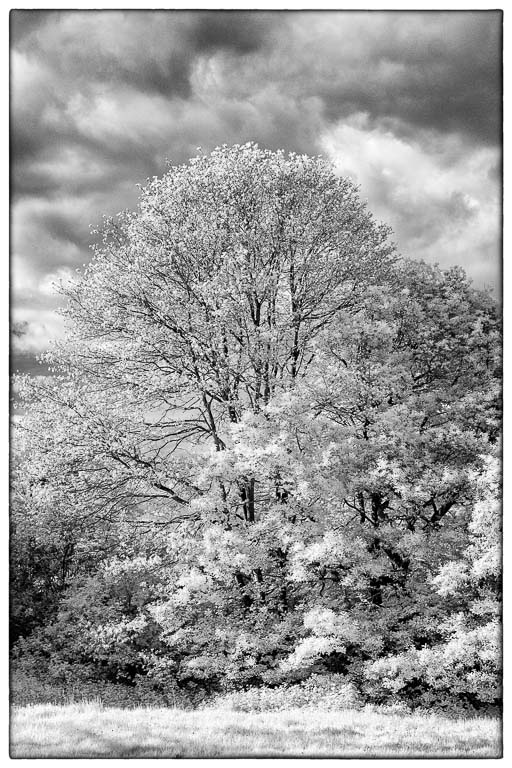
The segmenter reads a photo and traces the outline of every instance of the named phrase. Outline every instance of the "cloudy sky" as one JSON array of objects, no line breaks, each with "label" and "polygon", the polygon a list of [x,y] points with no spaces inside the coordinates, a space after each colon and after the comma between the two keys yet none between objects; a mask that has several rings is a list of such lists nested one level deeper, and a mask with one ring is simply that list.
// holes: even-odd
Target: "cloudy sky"
[{"label": "cloudy sky", "polygon": [[106,216],[137,205],[137,184],[165,171],[167,158],[174,165],[220,144],[256,141],[263,147],[324,155],[332,160],[339,172],[356,180],[376,217],[392,225],[401,254],[445,265],[462,264],[477,286],[499,288],[501,267],[501,14],[497,12],[351,12],[13,11],[11,17],[11,299],[16,332],[13,336],[13,368],[33,370],[35,356],[60,329],[54,282],[69,275],[90,259],[91,227]]}]

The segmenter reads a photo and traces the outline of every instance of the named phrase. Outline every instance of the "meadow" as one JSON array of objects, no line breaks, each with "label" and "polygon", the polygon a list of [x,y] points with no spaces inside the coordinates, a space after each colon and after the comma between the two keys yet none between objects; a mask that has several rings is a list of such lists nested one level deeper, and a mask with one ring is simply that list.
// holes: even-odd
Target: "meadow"
[{"label": "meadow", "polygon": [[309,757],[409,757],[477,757],[496,758],[501,756],[501,724],[496,718],[448,718],[438,715],[407,714],[369,708],[328,712],[300,709],[281,712],[259,712],[251,713],[222,709],[186,710],[144,707],[129,709],[109,708],[97,703],[76,703],[67,705],[40,704],[11,708],[11,758],[86,758],[271,757],[286,756]]}]

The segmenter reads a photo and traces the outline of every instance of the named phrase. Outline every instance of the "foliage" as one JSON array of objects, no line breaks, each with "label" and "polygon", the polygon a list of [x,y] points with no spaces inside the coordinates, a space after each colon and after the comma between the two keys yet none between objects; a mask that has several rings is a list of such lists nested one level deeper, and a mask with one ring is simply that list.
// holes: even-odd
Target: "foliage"
[{"label": "foliage", "polygon": [[361,698],[353,684],[347,683],[345,677],[341,675],[320,675],[314,674],[298,684],[277,686],[273,688],[265,686],[230,693],[214,699],[210,706],[217,707],[225,707],[232,710],[245,712],[286,711],[293,709],[309,708],[319,711],[338,711],[362,707]]},{"label": "foliage", "polygon": [[55,375],[17,381],[25,411],[16,443],[20,459],[13,476],[20,529],[30,524],[40,548],[56,563],[62,542],[72,541],[73,572],[64,581],[50,622],[39,628],[24,618],[30,637],[16,645],[19,659],[47,652],[60,676],[81,665],[90,678],[182,694],[197,703],[215,693],[285,685],[297,692],[310,675],[341,675],[368,701],[404,700],[416,706],[461,695],[476,707],[498,700],[499,527],[500,325],[498,309],[488,294],[474,290],[459,267],[447,270],[398,258],[384,226],[376,224],[350,181],[338,178],[322,159],[264,151],[250,145],[219,149],[152,181],[142,192],[138,210],[107,223],[92,263],[65,289],[70,334],[45,357]]},{"label": "foliage", "polygon": [[104,706],[130,708],[145,706],[153,706],[157,707],[174,706],[186,709],[191,707],[191,703],[182,696],[176,695],[176,697],[160,695],[148,686],[143,685],[132,688],[120,683],[112,683],[96,679],[92,680],[75,679],[75,681],[57,682],[49,676],[27,674],[14,663],[11,675],[10,692],[11,704],[15,706],[26,706],[40,704],[65,705],[87,701],[100,703]]},{"label": "foliage", "polygon": [[439,625],[442,641],[434,645],[411,649],[398,656],[389,656],[373,663],[371,672],[386,688],[402,694],[412,688],[420,689],[418,693],[425,705],[440,707],[483,706],[496,703],[501,697],[500,675],[501,649],[501,635],[500,620],[501,612],[500,565],[501,517],[499,506],[501,470],[497,458],[490,456],[486,466],[478,479],[472,518],[469,524],[469,545],[459,560],[446,562],[432,582],[440,595],[451,598],[450,611],[443,623]]}]

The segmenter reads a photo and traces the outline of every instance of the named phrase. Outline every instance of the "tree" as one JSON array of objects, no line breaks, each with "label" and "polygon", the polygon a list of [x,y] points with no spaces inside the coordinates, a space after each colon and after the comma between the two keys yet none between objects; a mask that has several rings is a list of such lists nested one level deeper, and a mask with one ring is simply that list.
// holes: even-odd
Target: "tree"
[{"label": "tree", "polygon": [[476,481],[476,495],[470,523],[468,544],[460,559],[446,561],[432,581],[438,594],[447,599],[446,616],[438,625],[439,639],[434,645],[408,649],[397,656],[387,657],[374,663],[371,671],[389,690],[402,693],[422,681],[422,702],[427,704],[458,701],[459,705],[468,703],[477,708],[499,701],[501,696],[501,565],[500,560],[501,526],[500,494],[501,470],[498,454],[491,454]]},{"label": "tree", "polygon": [[[137,555],[150,560],[154,590],[134,607],[136,622],[115,591],[100,600],[115,604],[112,621],[140,660],[130,668],[161,681],[170,678],[206,689],[298,679],[320,670],[346,673],[376,700],[388,694],[374,679],[374,661],[441,642],[438,624],[451,610],[435,579],[450,562],[463,560],[470,544],[470,523],[479,494],[478,481],[499,434],[499,318],[490,296],[472,290],[461,269],[442,270],[397,258],[386,227],[376,224],[350,181],[339,178],[322,159],[262,151],[252,144],[218,149],[168,173],[142,190],[138,210],[108,222],[93,260],[73,285],[65,287],[70,334],[45,357],[55,376],[20,382],[21,394],[30,405],[23,426],[30,452],[21,464],[15,484],[27,507],[53,530],[64,523],[83,547],[108,537],[117,545],[95,557],[100,572],[119,559],[145,583]],[[104,628],[96,615],[88,619],[91,659]],[[139,547],[120,543],[120,530],[135,532]]]}]

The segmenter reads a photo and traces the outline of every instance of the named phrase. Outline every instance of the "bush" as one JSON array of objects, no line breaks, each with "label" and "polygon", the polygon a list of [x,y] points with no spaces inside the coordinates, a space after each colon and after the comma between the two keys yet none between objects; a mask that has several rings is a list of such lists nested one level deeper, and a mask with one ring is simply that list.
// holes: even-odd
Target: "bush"
[{"label": "bush", "polygon": [[133,686],[103,681],[78,680],[74,682],[67,681],[59,683],[50,679],[32,675],[18,669],[12,669],[10,684],[10,704],[16,706],[25,706],[35,704],[67,704],[85,701],[93,701],[106,706],[126,708],[143,706],[162,707],[178,707],[183,710],[193,708],[189,698],[177,689],[162,691],[151,685],[144,677]]},{"label": "bush", "polygon": [[211,706],[228,708],[237,711],[252,712],[279,711],[297,708],[313,708],[318,710],[329,711],[345,709],[358,709],[362,707],[363,703],[355,686],[346,680],[345,676],[336,674],[330,675],[315,675],[299,683],[291,685],[283,685],[272,688],[266,686],[235,692],[214,698]]}]

